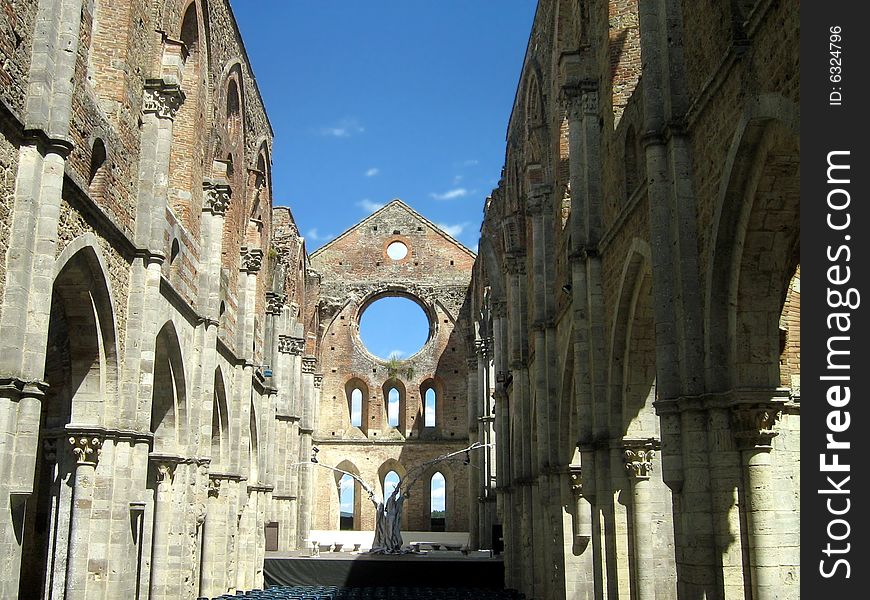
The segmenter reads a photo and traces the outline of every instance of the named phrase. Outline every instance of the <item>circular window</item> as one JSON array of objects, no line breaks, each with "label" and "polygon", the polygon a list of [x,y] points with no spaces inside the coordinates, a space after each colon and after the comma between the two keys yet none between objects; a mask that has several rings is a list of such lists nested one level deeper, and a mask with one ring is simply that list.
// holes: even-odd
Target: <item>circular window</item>
[{"label": "circular window", "polygon": [[419,351],[428,340],[430,328],[429,318],[419,304],[407,298],[401,297],[385,297],[374,301],[366,308],[360,317],[360,337],[367,350],[372,354],[383,359],[395,358],[406,359]]},{"label": "circular window", "polygon": [[387,254],[389,258],[395,261],[401,260],[407,256],[408,252],[408,248],[403,242],[399,241],[393,241],[387,248]]}]

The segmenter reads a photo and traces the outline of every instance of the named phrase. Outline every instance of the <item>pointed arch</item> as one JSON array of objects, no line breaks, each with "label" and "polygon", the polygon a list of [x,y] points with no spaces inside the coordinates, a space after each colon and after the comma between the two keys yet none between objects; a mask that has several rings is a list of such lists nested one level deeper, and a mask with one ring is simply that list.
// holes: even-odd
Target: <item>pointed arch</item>
[{"label": "pointed arch", "polygon": [[207,19],[198,0],[192,0],[184,7],[178,27],[178,42],[167,42],[163,52],[173,54],[173,61],[181,61],[181,76],[180,87],[185,99],[179,107],[172,125],[173,136],[170,155],[169,182],[168,190],[170,205],[178,218],[193,235],[198,234],[202,200],[202,180],[210,174],[202,160],[206,149],[208,125],[209,88],[207,80],[208,62],[205,24]]},{"label": "pointed arch", "polygon": [[182,455],[188,449],[187,445],[189,432],[188,413],[184,364],[177,331],[172,321],[167,321],[160,330],[156,339],[151,409],[150,430],[154,436],[154,449],[155,453]]},{"label": "pointed arch", "polygon": [[[66,426],[106,426],[115,412],[118,379],[116,336],[112,298],[97,240],[91,233],[75,239],[62,252],[55,264],[55,275],[52,288],[43,378],[48,385],[39,414],[38,440],[33,447],[42,449],[44,445],[60,448]],[[73,455],[57,451],[55,460],[49,459],[48,453],[39,451],[34,458],[33,487],[27,500],[26,509],[15,533],[21,546],[20,590],[42,590],[53,573],[65,573],[68,547],[65,538],[57,538],[57,532],[69,527],[72,498],[67,483],[75,467]]]},{"label": "pointed arch", "polygon": [[654,322],[652,310],[650,250],[646,241],[635,238],[623,267],[618,296],[617,308],[612,326],[609,372],[609,428],[614,437],[658,437],[658,421],[651,403],[655,400],[655,355]]},{"label": "pointed arch", "polygon": [[212,414],[211,441],[211,469],[224,469],[229,466],[230,434],[230,425],[224,377],[220,365],[215,369]]},{"label": "pointed arch", "polygon": [[[355,479],[336,471],[333,476],[338,504],[338,529],[361,530],[362,497],[362,486]],[[359,468],[349,460],[343,460],[335,468],[360,477]],[[342,504],[343,498],[345,503],[346,515],[342,524],[342,515],[343,509]]]},{"label": "pointed arch", "polygon": [[773,388],[779,386],[780,320],[788,292],[799,263],[800,200],[799,189],[799,108],[787,99],[773,94],[753,98],[737,127],[726,161],[708,255],[705,305],[707,377],[709,388],[723,391],[740,387]]},{"label": "pointed arch", "polygon": [[369,390],[367,384],[360,377],[353,377],[345,383],[345,394],[347,402],[348,413],[348,421],[351,426],[360,428],[363,433],[367,433],[370,412],[369,407]]},{"label": "pointed arch", "polygon": [[259,483],[260,475],[260,464],[261,460],[260,451],[261,446],[259,437],[258,418],[256,407],[252,391],[249,415],[248,460],[249,458],[248,471],[248,480],[250,484],[255,484]]}]

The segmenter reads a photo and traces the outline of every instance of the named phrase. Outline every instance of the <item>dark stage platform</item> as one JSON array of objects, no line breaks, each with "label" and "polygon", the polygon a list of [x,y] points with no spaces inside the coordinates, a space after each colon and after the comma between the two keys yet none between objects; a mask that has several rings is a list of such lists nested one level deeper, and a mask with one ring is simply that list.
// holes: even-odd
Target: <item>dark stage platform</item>
[{"label": "dark stage platform", "polygon": [[318,557],[302,555],[267,553],[263,567],[266,586],[331,585],[351,587],[398,586],[408,586],[441,588],[462,586],[492,589],[503,589],[504,575],[504,565],[501,557],[475,556],[445,556],[440,552],[432,552],[425,554],[411,554],[392,556],[361,554],[325,553]]}]

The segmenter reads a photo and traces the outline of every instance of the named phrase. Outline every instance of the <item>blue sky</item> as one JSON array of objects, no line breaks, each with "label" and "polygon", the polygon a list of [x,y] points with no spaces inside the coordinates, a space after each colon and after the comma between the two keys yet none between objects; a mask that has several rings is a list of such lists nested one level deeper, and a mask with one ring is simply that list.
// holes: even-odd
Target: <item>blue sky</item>
[{"label": "blue sky", "polygon": [[[505,135],[537,0],[231,0],[275,135],[273,154],[273,184],[275,205],[290,205],[310,253],[394,198],[400,198],[462,243],[476,252],[484,199],[497,184],[504,160]],[[415,352],[427,336],[426,322],[415,321],[416,307],[389,306],[376,315],[378,302],[370,307],[373,333],[365,338],[372,353],[386,358],[395,351],[406,357]],[[443,508],[443,483],[433,491],[436,508]],[[342,485],[342,511],[349,508],[348,485]]]},{"label": "blue sky", "polygon": [[535,0],[381,0],[366,2],[346,0],[231,0],[275,134],[273,158],[274,203],[290,205],[310,253],[393,198],[399,197],[467,246],[476,249],[484,199],[497,184],[504,158],[506,129],[536,4]]}]

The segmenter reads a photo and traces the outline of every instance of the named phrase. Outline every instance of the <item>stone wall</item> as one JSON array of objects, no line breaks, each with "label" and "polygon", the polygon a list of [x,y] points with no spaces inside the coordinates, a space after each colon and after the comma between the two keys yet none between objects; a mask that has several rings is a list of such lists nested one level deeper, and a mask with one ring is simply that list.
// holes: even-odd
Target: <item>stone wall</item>
[{"label": "stone wall", "polygon": [[[313,443],[323,450],[318,459],[326,465],[349,464],[382,493],[377,473],[386,462],[395,460],[397,472],[413,474],[426,461],[468,446],[467,344],[464,321],[467,317],[466,294],[474,255],[406,205],[397,199],[311,255],[311,267],[317,274],[320,284],[316,307],[319,331],[317,355],[324,378]],[[393,374],[385,357],[375,357],[365,348],[359,336],[359,318],[370,303],[387,296],[402,296],[417,302],[429,318],[430,337],[420,351],[410,357],[404,357]],[[448,527],[456,532],[468,529],[467,471],[446,464],[449,474],[447,486],[455,489],[448,501]],[[314,514],[314,529],[338,529],[337,504],[332,473],[325,470],[316,477],[316,505],[332,509]],[[429,530],[427,490],[432,473],[427,472],[417,485],[405,509],[408,527]],[[354,386],[363,389],[363,423],[353,427],[350,417],[351,390]],[[390,427],[387,417],[387,391],[394,385],[400,392],[398,427]],[[424,394],[428,385],[436,390],[435,427],[424,426]],[[387,255],[387,246],[398,241],[407,247],[407,256],[395,261]],[[357,529],[373,528],[374,509],[365,505]]]},{"label": "stone wall", "polygon": [[[499,519],[505,530],[507,583],[536,598],[639,597],[797,597],[797,482],[800,399],[800,270],[798,254],[798,10],[788,3],[594,2],[577,4],[552,0],[538,5],[508,130],[504,176],[487,201],[472,296],[478,336],[493,335],[492,374],[481,376],[494,390]],[[773,522],[780,545],[771,547],[764,529]]]},{"label": "stone wall", "polygon": [[[299,315],[306,296],[298,271],[285,265],[307,262],[304,245],[290,219],[272,250],[270,127],[228,2],[70,2],[1,4],[2,134],[0,141],[0,329],[4,348],[0,368],[0,406],[4,424],[0,482],[0,596],[107,598],[197,598],[261,586],[266,524],[280,526],[282,550],[297,547],[300,496],[311,497],[298,472],[275,462],[307,452],[298,423],[314,404],[313,382],[282,340],[307,337]],[[238,89],[238,120],[226,107],[229,78]],[[48,545],[45,530],[60,532]]]}]

